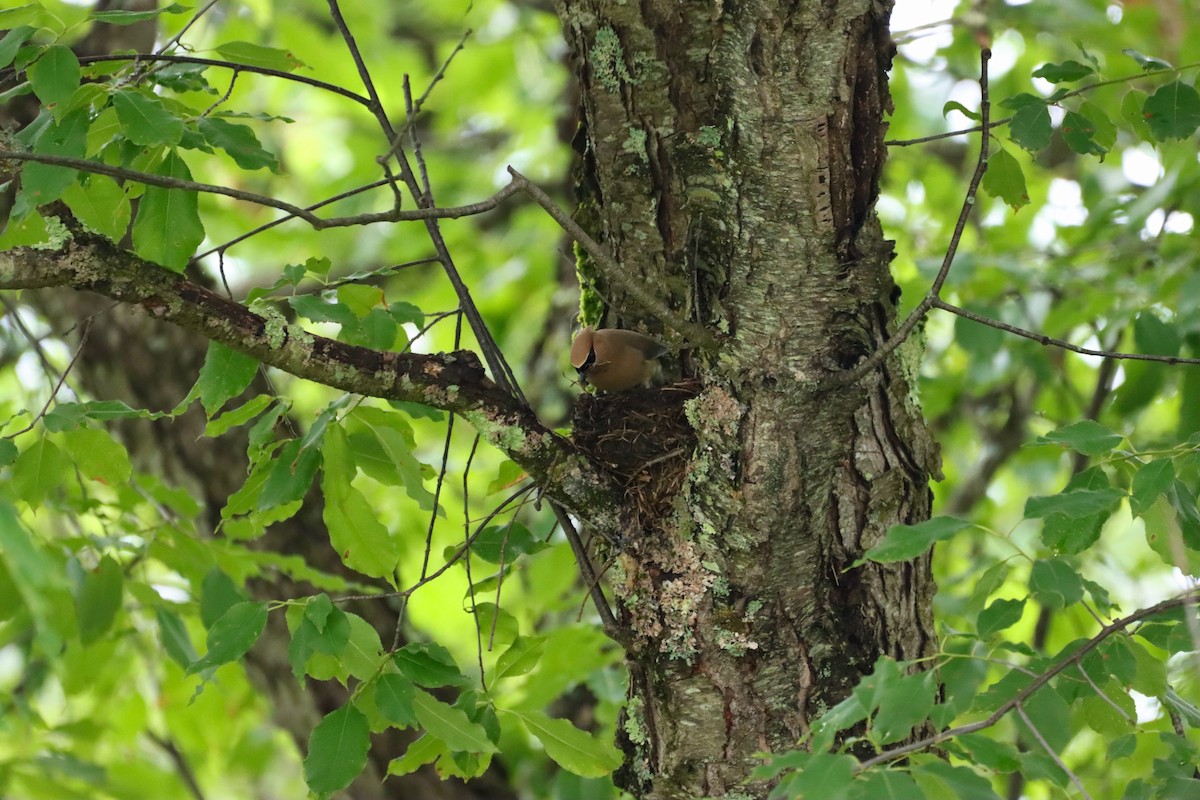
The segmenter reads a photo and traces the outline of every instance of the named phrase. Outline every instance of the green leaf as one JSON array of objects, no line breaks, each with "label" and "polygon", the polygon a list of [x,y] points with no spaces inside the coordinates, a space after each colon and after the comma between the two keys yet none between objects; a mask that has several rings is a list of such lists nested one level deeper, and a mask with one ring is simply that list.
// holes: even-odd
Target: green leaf
[{"label": "green leaf", "polygon": [[1084,587],[1080,575],[1066,563],[1059,559],[1042,559],[1035,562],[1032,568],[1029,583],[1030,590],[1036,600],[1047,608],[1062,609],[1083,599]]},{"label": "green leaf", "polygon": [[1160,141],[1172,139],[1184,139],[1190,137],[1200,125],[1200,94],[1192,86],[1177,80],[1160,88],[1145,101],[1142,111],[1153,136]]},{"label": "green leaf", "polygon": [[1039,68],[1032,73],[1033,77],[1042,78],[1052,83],[1057,83],[1077,81],[1094,74],[1094,70],[1090,67],[1074,60],[1068,60],[1061,63],[1048,63]]},{"label": "green leaf", "polygon": [[1120,51],[1134,60],[1146,72],[1161,70],[1171,68],[1171,64],[1164,60],[1154,57],[1145,55],[1133,49],[1127,48]]},{"label": "green leaf", "polygon": [[1135,89],[1130,89],[1123,97],[1120,108],[1121,119],[1125,122],[1142,141],[1154,143],[1154,138],[1147,124],[1143,111],[1144,104],[1148,96],[1145,92]]},{"label": "green leaf", "polygon": [[193,674],[239,659],[252,647],[265,627],[267,621],[268,611],[266,603],[250,602],[242,602],[233,606],[216,621],[208,632],[206,654],[188,667],[187,674]]},{"label": "green leaf", "polygon": [[1145,513],[1157,499],[1173,485],[1175,480],[1174,462],[1169,458],[1159,458],[1140,467],[1132,480],[1130,505],[1132,513],[1139,516]]},{"label": "green leaf", "polygon": [[895,525],[889,528],[883,541],[866,552],[853,566],[869,561],[887,563],[910,560],[923,553],[935,542],[945,540],[962,530],[972,526],[970,522],[953,517],[939,516],[915,525]]},{"label": "green leaf", "polygon": [[347,787],[365,768],[370,742],[368,721],[365,715],[352,704],[347,704],[325,716],[312,732],[303,766],[306,781],[310,790],[319,796],[326,796]]},{"label": "green leaf", "polygon": [[487,562],[494,564],[511,564],[517,557],[545,549],[548,545],[540,541],[523,525],[514,522],[508,524],[486,528],[470,543],[472,552]]},{"label": "green leaf", "polygon": [[937,692],[936,676],[931,672],[927,672],[911,675],[900,674],[880,691],[877,698],[878,710],[871,724],[870,732],[872,740],[880,744],[890,744],[906,738],[915,726],[925,721],[930,715]]},{"label": "green leaf", "polygon": [[1070,111],[1065,114],[1060,127],[1060,131],[1069,148],[1073,151],[1082,155],[1094,154],[1102,156],[1107,153],[1107,149],[1100,145],[1095,139],[1097,132],[1097,126],[1089,119],[1078,112]]},{"label": "green leaf", "polygon": [[531,735],[539,740],[550,758],[563,769],[583,777],[604,777],[622,765],[623,755],[610,743],[602,741],[579,729],[566,720],[555,719],[537,711],[506,711],[505,713],[518,718]]},{"label": "green leaf", "polygon": [[1024,515],[1027,519],[1044,518],[1053,515],[1060,515],[1070,519],[1079,519],[1099,513],[1111,512],[1125,495],[1119,490],[1110,487],[1099,489],[1082,489],[1067,491],[1057,495],[1031,497],[1026,500]]},{"label": "green leaf", "polygon": [[1018,600],[1010,599],[997,599],[980,613],[977,620],[977,629],[980,636],[987,636],[1006,629],[1017,623],[1022,617],[1026,601],[1022,599]]},{"label": "green leaf", "polygon": [[92,175],[84,182],[72,183],[63,191],[62,198],[82,223],[113,241],[120,241],[126,233],[131,215],[131,206],[123,188],[108,176]]},{"label": "green leaf", "polygon": [[922,789],[925,797],[950,797],[956,800],[999,800],[988,779],[981,776],[969,767],[952,765],[940,760],[930,760],[913,766],[910,773],[917,783]]},{"label": "green leaf", "polygon": [[977,121],[981,120],[981,114],[968,108],[960,102],[952,100],[947,102],[943,105],[942,114],[943,118],[948,117],[950,111],[957,111],[972,121]]},{"label": "green leaf", "polygon": [[200,608],[202,624],[210,630],[220,618],[234,606],[247,601],[247,597],[234,583],[230,577],[218,568],[214,568],[206,574],[201,583]]},{"label": "green leaf", "polygon": [[[140,201],[132,232],[135,251],[142,257],[155,262],[175,272],[182,272],[204,236],[204,230],[199,215],[196,191],[147,186]],[[158,175],[190,181],[192,177],[187,164],[172,150],[155,171]]]},{"label": "green leaf", "polygon": [[1094,130],[1092,139],[1107,151],[1115,145],[1117,138],[1117,129],[1103,109],[1095,103],[1088,101],[1080,105],[1079,113],[1091,122]]},{"label": "green leaf", "polygon": [[413,706],[416,690],[411,681],[399,674],[387,674],[380,677],[376,684],[375,697],[376,706],[383,717],[394,725],[411,728],[419,723]]},{"label": "green leaf", "polygon": [[1044,103],[1037,103],[1022,106],[1016,111],[1009,124],[1011,139],[1024,149],[1030,152],[1037,152],[1045,148],[1050,144],[1052,133],[1052,126],[1048,108]]},{"label": "green leaf", "polygon": [[[58,199],[68,186],[76,181],[77,171],[67,168],[31,162],[24,165],[21,172],[21,185],[13,210],[13,215],[20,215]],[[33,146],[34,153],[79,158],[85,156],[87,123],[87,113],[81,109],[67,113],[60,121],[51,120],[42,130]]]},{"label": "green leaf", "polygon": [[1147,696],[1160,698],[1166,695],[1169,688],[1166,663],[1152,655],[1146,648],[1135,639],[1128,639],[1127,644],[1134,658],[1135,667],[1133,676],[1129,684],[1133,689]]},{"label": "green leaf", "polygon": [[329,531],[330,541],[348,567],[369,576],[394,581],[396,566],[400,557],[399,545],[379,520],[367,499],[350,484],[357,471],[350,459],[348,442],[342,425],[329,425],[321,449],[323,464],[322,490],[325,498],[323,518]]},{"label": "green leaf", "polygon": [[242,41],[235,41],[217,45],[214,49],[225,58],[234,63],[267,68],[287,72],[306,66],[302,61],[297,58],[290,52]]},{"label": "green leaf", "polygon": [[181,618],[172,612],[158,606],[155,610],[159,631],[159,637],[164,650],[169,657],[185,669],[198,659],[198,655],[195,650],[185,624]]},{"label": "green leaf", "polygon": [[410,774],[426,764],[432,763],[442,756],[450,754],[445,744],[435,737],[430,735],[425,735],[410,744],[403,755],[394,759],[389,763],[388,776]]},{"label": "green leaf", "polygon": [[222,408],[227,401],[241,394],[249,385],[257,373],[260,363],[253,358],[235,351],[216,341],[210,341],[203,366],[202,365],[196,385],[201,402],[209,419]]},{"label": "green leaf", "polygon": [[112,101],[122,128],[123,135],[134,144],[149,147],[162,145],[173,146],[181,141],[184,130],[184,121],[171,112],[156,95],[134,89],[124,89],[113,94]]},{"label": "green leaf", "polygon": [[46,107],[51,108],[70,99],[80,84],[80,67],[78,59],[69,47],[55,44],[47,48],[39,59],[26,70],[34,92]]},{"label": "green leaf", "polygon": [[64,432],[63,441],[75,464],[86,478],[114,486],[121,485],[129,481],[132,474],[132,467],[126,448],[114,439],[107,430],[94,428],[80,428]]},{"label": "green leaf", "polygon": [[[1073,738],[1074,730],[1071,724],[1071,714],[1070,707],[1052,686],[1043,686],[1023,702],[1022,706],[1032,725],[1046,742],[1057,752],[1061,752]],[[1026,731],[1026,735],[1033,739],[1024,722],[1018,718],[1018,726]]]},{"label": "green leaf", "polygon": [[242,425],[255,418],[273,402],[274,398],[265,394],[260,394],[237,408],[231,410],[208,422],[203,433],[208,437],[219,437],[231,429]]},{"label": "green leaf", "polygon": [[400,673],[416,684],[430,688],[452,685],[463,685],[469,682],[467,678],[462,674],[449,651],[444,647],[435,643],[409,643],[395,653],[392,658]]},{"label": "green leaf", "polygon": [[911,776],[906,772],[895,769],[873,769],[865,773],[862,780],[859,784],[859,797],[865,800],[911,800],[922,797],[921,791]]},{"label": "green leaf", "polygon": [[307,493],[321,464],[321,450],[317,447],[301,448],[301,439],[292,439],[284,444],[271,464],[271,468],[258,498],[257,507],[260,511],[271,509],[284,504],[302,500]]},{"label": "green leaf", "polygon": [[988,769],[1000,772],[1013,772],[1020,768],[1021,763],[1020,756],[1015,747],[1006,742],[999,741],[989,736],[981,734],[968,734],[956,737],[954,741],[963,747],[971,756],[971,762]]},{"label": "green leaf", "polygon": [[314,322],[332,322],[343,325],[352,325],[357,319],[351,310],[344,303],[330,303],[311,295],[288,296],[287,301],[297,314]]},{"label": "green leaf", "polygon": [[1029,204],[1030,200],[1023,171],[1017,159],[1002,147],[998,147],[995,153],[989,156],[987,169],[982,182],[983,189],[994,197],[1000,199],[1015,211]]},{"label": "green leaf", "polygon": [[536,666],[541,657],[546,645],[546,637],[522,637],[518,636],[512,644],[498,659],[492,678],[496,680],[527,674]]},{"label": "green leaf", "polygon": [[41,505],[51,490],[59,486],[70,464],[65,454],[49,440],[43,438],[37,440],[17,457],[12,469],[12,488],[17,497],[29,504],[32,509]]},{"label": "green leaf", "polygon": [[114,10],[98,11],[93,11],[90,16],[95,21],[115,25],[130,25],[152,19],[162,14],[179,14],[190,10],[190,7],[174,3],[164,7],[143,11]]},{"label": "green leaf", "polygon": [[18,449],[11,439],[0,439],[0,466],[7,466],[13,463],[16,459],[19,453]]},{"label": "green leaf", "polygon": [[254,132],[249,126],[231,123],[221,118],[203,117],[196,121],[197,129],[209,144],[226,152],[242,169],[255,170],[264,167],[275,173],[280,173],[280,167],[277,157],[272,153],[264,149]]},{"label": "green leaf", "polygon": [[1124,438],[1094,420],[1082,420],[1058,429],[1036,439],[1034,444],[1064,444],[1081,454],[1094,456],[1108,453],[1121,442]]},{"label": "green leaf", "polygon": [[441,740],[453,751],[478,752],[498,752],[496,745],[489,739],[486,731],[481,725],[471,721],[465,712],[436,699],[423,690],[417,689],[414,694],[412,703],[416,718],[422,727],[431,735]]},{"label": "green leaf", "polygon": [[8,30],[0,41],[0,68],[4,68],[11,64],[19,50],[29,37],[37,30],[29,25],[21,25]]},{"label": "green leaf", "polygon": [[105,555],[94,570],[86,571],[75,597],[80,639],[84,645],[90,645],[105,635],[111,627],[122,604],[124,576],[121,566],[109,556]]},{"label": "green leaf", "polygon": [[[1186,548],[1180,515],[1166,493],[1157,499],[1142,515],[1145,525],[1146,540],[1151,549],[1169,566],[1177,567],[1187,574],[1195,576],[1200,574],[1200,552]],[[1182,556],[1184,563],[1179,563]]]},{"label": "green leaf", "polygon": [[496,478],[489,483],[486,492],[490,495],[502,490],[507,489],[526,479],[527,475],[524,469],[510,460],[505,460],[500,464]]},{"label": "green leaf", "polygon": [[[365,471],[374,479],[389,485],[401,485],[409,496],[425,511],[433,511],[433,495],[424,485],[425,470],[423,464],[414,456],[415,442],[412,428],[402,415],[382,409],[362,406],[356,409],[348,416],[354,434],[352,442],[356,458]],[[374,442],[363,442],[363,436],[373,437]]]},{"label": "green leaf", "polygon": [[823,800],[845,800],[851,797],[855,786],[853,778],[857,760],[848,755],[817,752],[810,755],[806,760],[802,769],[791,773],[784,778],[776,789],[782,796],[794,798],[819,798]]},{"label": "green leaf", "polygon": [[59,432],[79,426],[83,420],[94,420],[100,422],[106,422],[122,419],[159,419],[167,415],[160,412],[152,412],[142,409],[135,409],[120,401],[92,401],[83,403],[59,403],[43,420],[48,430]]}]

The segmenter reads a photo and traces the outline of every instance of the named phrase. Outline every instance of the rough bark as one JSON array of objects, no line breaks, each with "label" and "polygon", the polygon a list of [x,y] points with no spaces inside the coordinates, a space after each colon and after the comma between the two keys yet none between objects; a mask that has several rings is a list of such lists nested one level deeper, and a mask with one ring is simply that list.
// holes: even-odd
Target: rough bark
[{"label": "rough bark", "polygon": [[[938,460],[898,356],[866,382],[825,390],[825,378],[854,364],[886,339],[895,311],[889,249],[873,211],[883,159],[883,116],[889,105],[885,74],[893,48],[886,29],[890,4],[846,1],[817,4],[666,2],[617,3],[585,0],[560,3],[560,15],[577,63],[582,95],[579,215],[632,275],[655,289],[679,313],[725,334],[718,347],[686,351],[674,367],[701,382],[701,392],[686,405],[698,442],[679,496],[665,513],[640,517],[626,532],[617,585],[633,635],[624,788],[646,798],[721,796],[735,789],[765,796],[766,787],[743,784],[761,751],[792,748],[815,716],[841,699],[882,653],[908,659],[929,655],[935,645],[930,606],[934,588],[927,558],[892,566],[847,567],[894,524],[924,520],[930,512],[929,480]],[[640,318],[618,288],[598,280],[583,262],[580,273],[607,303],[605,322],[667,333],[657,320]]]}]

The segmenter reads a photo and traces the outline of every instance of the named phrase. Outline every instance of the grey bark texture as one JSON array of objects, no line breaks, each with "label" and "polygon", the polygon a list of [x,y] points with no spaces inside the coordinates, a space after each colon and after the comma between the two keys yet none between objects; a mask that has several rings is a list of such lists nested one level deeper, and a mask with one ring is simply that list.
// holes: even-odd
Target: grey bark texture
[{"label": "grey bark texture", "polygon": [[[701,386],[685,408],[698,442],[675,501],[658,515],[631,515],[612,581],[632,632],[630,705],[622,732],[628,760],[619,783],[640,798],[765,796],[768,786],[746,782],[758,752],[793,748],[817,715],[839,701],[882,654],[912,660],[934,652],[929,557],[900,565],[847,567],[894,524],[920,522],[930,515],[929,478],[939,472],[938,459],[899,355],[866,381],[832,390],[823,387],[830,375],[852,366],[886,339],[895,314],[896,289],[888,270],[892,253],[874,213],[889,103],[886,74],[894,49],[887,30],[890,4],[847,0],[818,3],[563,0],[558,9],[576,63],[581,92],[577,219],[608,247],[631,276],[658,292],[677,313],[721,333],[717,345],[683,350],[672,367]],[[606,324],[669,335],[670,326],[641,313],[637,302],[595,275],[583,260],[584,304]]]}]

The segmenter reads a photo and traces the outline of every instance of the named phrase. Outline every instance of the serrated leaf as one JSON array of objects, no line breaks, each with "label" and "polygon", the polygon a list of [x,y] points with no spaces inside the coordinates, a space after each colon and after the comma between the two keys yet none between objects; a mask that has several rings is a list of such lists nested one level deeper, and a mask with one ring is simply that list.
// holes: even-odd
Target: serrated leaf
[{"label": "serrated leaf", "polygon": [[65,454],[52,442],[44,438],[36,441],[16,458],[12,471],[12,488],[17,497],[29,504],[30,508],[36,508],[42,504],[50,490],[59,485],[69,465],[69,461]]},{"label": "serrated leaf", "polygon": [[329,531],[330,541],[348,567],[371,577],[383,578],[394,582],[396,566],[399,560],[399,546],[386,528],[378,519],[371,506],[359,491],[350,484],[357,471],[350,458],[349,447],[342,425],[329,425],[321,449],[324,467],[321,486],[325,498],[323,518]]},{"label": "serrated leaf", "polygon": [[997,599],[979,614],[977,620],[977,631],[982,636],[987,636],[1006,629],[1017,623],[1022,617],[1026,601],[1022,599]]},{"label": "serrated leaf", "polygon": [[1160,141],[1172,139],[1184,139],[1190,137],[1200,125],[1200,94],[1191,86],[1181,81],[1177,80],[1160,88],[1146,100],[1142,110],[1143,115],[1153,136]]},{"label": "serrated leaf", "polygon": [[[1052,685],[1039,688],[1032,696],[1021,704],[1030,722],[1044,740],[1057,752],[1062,752],[1074,735],[1074,730],[1070,722],[1070,707]],[[1024,721],[1018,718],[1018,726],[1022,729],[1033,739]]]},{"label": "serrated leaf", "polygon": [[1036,439],[1034,444],[1045,444],[1049,443],[1064,444],[1076,451],[1085,455],[1101,455],[1109,452],[1125,438],[1093,420],[1082,420],[1058,429]]},{"label": "serrated leaf", "polygon": [[1143,113],[1143,107],[1148,96],[1145,92],[1135,89],[1131,89],[1123,97],[1120,108],[1121,119],[1125,122],[1142,141],[1154,143],[1155,139],[1151,133]]},{"label": "serrated leaf", "polygon": [[376,684],[375,701],[380,714],[389,722],[397,726],[410,727],[417,725],[418,721],[413,705],[416,690],[411,681],[399,674],[388,674],[380,677]]},{"label": "serrated leaf", "polygon": [[602,777],[610,774],[623,763],[623,755],[610,743],[604,742],[577,728],[568,721],[549,717],[538,711],[506,711],[505,713],[518,718],[528,731],[541,742],[548,756],[561,767],[571,773],[585,777]]},{"label": "serrated leaf", "polygon": [[1018,160],[1001,147],[989,157],[987,170],[982,181],[983,188],[991,195],[1001,200],[1016,211],[1030,202],[1024,175]]},{"label": "serrated leaf", "polygon": [[321,464],[321,453],[318,447],[302,448],[300,439],[294,439],[285,443],[279,450],[277,456],[271,463],[271,467],[258,498],[257,507],[259,511],[268,510],[287,503],[302,500],[307,493]]},{"label": "serrated leaf", "polygon": [[111,627],[122,604],[124,576],[121,566],[109,556],[105,555],[94,570],[86,571],[75,597],[80,639],[85,646],[93,643],[105,635]]},{"label": "serrated leaf", "polygon": [[1048,63],[1039,68],[1032,73],[1033,77],[1042,78],[1052,83],[1057,83],[1077,81],[1094,74],[1094,70],[1090,67],[1074,60],[1068,60],[1060,63]]},{"label": "serrated leaf", "polygon": [[[78,172],[69,168],[31,162],[24,165],[21,171],[21,184],[12,212],[16,216],[28,213],[59,198],[66,188],[76,181]],[[85,154],[88,118],[86,111],[79,109],[68,113],[60,120],[49,120],[33,144],[34,153],[77,158],[82,158]]]},{"label": "serrated leaf", "polygon": [[1158,498],[1172,486],[1175,480],[1174,462],[1169,458],[1159,458],[1140,467],[1132,480],[1130,505],[1132,513],[1136,515],[1143,515]]},{"label": "serrated leaf", "polygon": [[159,639],[167,655],[178,664],[185,669],[198,658],[184,622],[178,615],[162,607],[155,608],[156,619],[159,629]]},{"label": "serrated leaf", "polygon": [[244,41],[235,41],[217,45],[214,49],[225,58],[234,63],[268,68],[288,72],[306,66],[302,61],[297,58],[290,52],[282,49],[272,48]]},{"label": "serrated leaf", "polygon": [[491,564],[510,564],[519,556],[540,551],[547,546],[539,540],[522,524],[515,522],[508,524],[486,528],[471,541],[471,551]]},{"label": "serrated leaf", "polygon": [[1086,489],[1067,491],[1057,495],[1029,497],[1026,502],[1024,516],[1029,519],[1048,517],[1052,515],[1058,515],[1071,519],[1079,519],[1100,513],[1111,512],[1125,495],[1121,491],[1114,488]]},{"label": "serrated leaf", "polygon": [[242,602],[231,607],[215,622],[208,633],[206,654],[188,667],[187,674],[193,674],[239,659],[252,647],[265,627],[267,621],[268,611],[266,603],[250,602]]},{"label": "serrated leaf", "polygon": [[462,674],[449,651],[444,647],[435,643],[409,643],[396,652],[393,657],[393,661],[401,673],[414,683],[429,688],[433,688],[450,685],[464,685],[467,681],[466,677]]},{"label": "serrated leaf", "polygon": [[204,432],[205,437],[219,437],[231,429],[245,424],[260,414],[273,402],[273,398],[265,394],[260,394],[238,407],[218,416],[207,423]]},{"label": "serrated leaf", "polygon": [[871,738],[879,744],[887,744],[896,742],[907,737],[915,726],[925,721],[931,712],[937,692],[937,684],[933,672],[927,672],[911,675],[900,675],[881,691],[878,697],[878,710],[872,721],[870,730]]},{"label": "serrated leaf", "polygon": [[1145,55],[1133,49],[1127,48],[1120,51],[1124,54],[1135,60],[1142,69],[1147,72],[1171,68],[1171,64],[1164,60],[1154,57]]},{"label": "serrated leaf", "polygon": [[75,464],[86,478],[114,486],[121,485],[128,482],[132,474],[132,465],[125,447],[114,439],[107,430],[95,428],[80,428],[64,432],[63,441],[67,450]]},{"label": "serrated leaf", "polygon": [[819,752],[811,754],[805,763],[803,769],[788,774],[780,783],[776,790],[785,797],[798,798],[821,798],[821,800],[847,800],[852,797],[856,786],[853,777],[857,761],[850,755]]},{"label": "serrated leaf", "polygon": [[351,310],[344,303],[329,303],[316,296],[308,295],[289,296],[286,301],[299,315],[314,322],[332,322],[343,325],[353,324],[357,319]]},{"label": "serrated leaf", "polygon": [[1012,140],[1024,149],[1030,152],[1037,152],[1045,148],[1050,144],[1052,133],[1052,126],[1048,107],[1043,103],[1023,105],[1015,113],[1009,123],[1010,133]]},{"label": "serrated leaf", "polygon": [[85,183],[72,183],[63,191],[62,199],[83,224],[115,242],[121,240],[126,233],[131,215],[131,206],[124,190],[110,177],[92,174]]},{"label": "serrated leaf", "polygon": [[1084,592],[1082,580],[1078,573],[1061,559],[1039,559],[1033,565],[1029,581],[1030,590],[1036,600],[1048,608],[1061,609],[1080,601]]},{"label": "serrated leaf", "polygon": [[365,715],[352,704],[348,704],[325,716],[313,731],[309,739],[308,752],[304,760],[305,779],[310,790],[319,795],[324,796],[347,787],[362,771],[365,766],[370,743],[368,721]]},{"label": "serrated leaf", "polygon": [[915,525],[895,525],[889,528],[883,541],[870,549],[854,565],[869,561],[885,563],[909,560],[925,552],[933,543],[947,539],[960,531],[972,526],[972,523],[954,517],[940,516]]},{"label": "serrated leaf", "polygon": [[158,97],[150,93],[131,89],[125,89],[113,93],[112,101],[122,128],[123,135],[134,144],[150,147],[163,145],[170,146],[177,144],[181,141],[184,130],[184,121],[171,112]]},{"label": "serrated leaf", "polygon": [[1096,140],[1097,129],[1095,123],[1078,112],[1070,111],[1065,114],[1060,127],[1060,131],[1069,148],[1073,151],[1082,155],[1094,154],[1102,156],[1107,153],[1107,149],[1100,145]]},{"label": "serrated leaf", "polygon": [[427,734],[410,744],[403,755],[394,759],[389,763],[388,776],[410,774],[426,764],[432,763],[440,757],[449,753],[445,744],[435,737]]},{"label": "serrated leaf", "polygon": [[78,59],[69,47],[55,44],[47,48],[39,59],[28,68],[27,72],[34,92],[46,107],[52,107],[66,102],[80,85],[80,67]]},{"label": "serrated leaf", "polygon": [[8,30],[0,41],[0,68],[6,67],[11,63],[22,46],[35,31],[36,29],[28,25],[19,25]]},{"label": "serrated leaf", "polygon": [[1080,105],[1079,112],[1090,121],[1094,129],[1093,136],[1094,140],[1106,150],[1110,150],[1116,142],[1117,136],[1117,131],[1116,127],[1102,108],[1093,102],[1087,101]]},{"label": "serrated leaf", "polygon": [[518,636],[512,644],[498,659],[493,675],[493,680],[497,680],[527,674],[537,665],[545,648],[546,642],[545,637],[536,636],[532,637],[522,637]]},{"label": "serrated leaf", "polygon": [[257,373],[260,364],[257,360],[233,350],[216,341],[210,341],[204,363],[201,368],[196,385],[202,405],[210,419],[228,400],[241,394],[249,385]]},{"label": "serrated leaf", "polygon": [[189,11],[190,7],[174,3],[168,6],[145,11],[114,10],[93,11],[90,16],[95,21],[115,25],[132,25],[142,21],[153,19],[162,14],[177,14]]},{"label": "serrated leaf", "polygon": [[938,759],[917,764],[910,770],[910,774],[922,789],[925,797],[951,797],[957,800],[999,800],[988,779],[981,776],[969,767],[952,765]]},{"label": "serrated leaf", "polygon": [[436,699],[423,690],[417,689],[414,694],[412,704],[417,719],[423,729],[446,744],[453,751],[494,753],[499,751],[482,726],[470,720],[465,712]]},{"label": "serrated leaf", "polygon": [[[205,235],[199,214],[196,192],[182,189],[167,189],[155,186],[147,186],[142,194],[133,228],[133,240],[136,253],[177,273],[182,272]],[[160,175],[190,181],[192,176],[185,162],[172,150],[154,172]]]},{"label": "serrated leaf", "polygon": [[242,169],[255,170],[264,167],[275,173],[280,173],[280,165],[276,156],[264,148],[251,128],[245,125],[231,123],[223,119],[214,117],[202,117],[196,121],[197,129],[209,144],[226,152]]}]

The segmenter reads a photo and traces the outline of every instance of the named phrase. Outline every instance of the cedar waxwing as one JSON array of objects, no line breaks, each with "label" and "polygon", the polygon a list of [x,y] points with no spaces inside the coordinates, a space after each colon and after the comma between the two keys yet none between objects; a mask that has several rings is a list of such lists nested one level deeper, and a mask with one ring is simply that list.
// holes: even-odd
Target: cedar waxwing
[{"label": "cedar waxwing", "polygon": [[583,384],[590,383],[603,392],[619,392],[642,386],[649,386],[661,377],[661,366],[657,359],[669,350],[662,343],[635,331],[607,328],[596,330],[587,325],[576,337],[570,351],[571,362],[577,371]]}]

